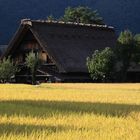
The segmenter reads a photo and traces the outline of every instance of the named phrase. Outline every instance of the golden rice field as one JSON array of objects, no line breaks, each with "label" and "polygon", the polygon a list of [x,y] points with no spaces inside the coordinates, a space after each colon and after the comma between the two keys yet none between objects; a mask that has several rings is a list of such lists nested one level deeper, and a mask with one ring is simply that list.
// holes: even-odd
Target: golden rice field
[{"label": "golden rice field", "polygon": [[140,140],[140,84],[43,84],[38,86],[24,85],[13,85],[8,84],[4,85],[0,85],[0,139],[3,140]]}]

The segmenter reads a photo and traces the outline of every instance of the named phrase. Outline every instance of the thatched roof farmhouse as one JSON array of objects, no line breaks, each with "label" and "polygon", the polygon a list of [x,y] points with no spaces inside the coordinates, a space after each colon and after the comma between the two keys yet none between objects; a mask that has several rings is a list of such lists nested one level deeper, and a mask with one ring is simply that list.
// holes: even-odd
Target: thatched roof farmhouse
[{"label": "thatched roof farmhouse", "polygon": [[[86,57],[93,55],[94,50],[99,49],[97,50],[103,49],[106,47],[114,47],[116,42],[116,37],[115,33],[114,28],[106,25],[99,25],[87,24],[66,22],[49,21],[41,20],[37,20],[23,19],[18,29],[8,46],[8,48],[5,52],[2,57],[6,57],[10,55],[14,60],[14,61],[20,65],[24,65],[26,56],[29,51],[33,50],[38,53],[39,57],[43,62],[38,71],[37,77],[51,77],[52,81],[71,82],[90,81],[86,64]],[[17,79],[21,79],[23,76],[26,80],[29,74],[25,69],[17,75]]]}]

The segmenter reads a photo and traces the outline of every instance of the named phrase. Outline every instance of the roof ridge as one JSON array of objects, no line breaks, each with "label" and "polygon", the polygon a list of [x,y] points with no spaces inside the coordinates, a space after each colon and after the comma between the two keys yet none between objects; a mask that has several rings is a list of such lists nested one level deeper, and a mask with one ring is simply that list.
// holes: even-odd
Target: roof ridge
[{"label": "roof ridge", "polygon": [[21,22],[21,24],[26,25],[30,25],[31,27],[33,22],[44,23],[48,23],[61,24],[70,25],[81,26],[94,27],[103,28],[114,29],[114,27],[113,26],[109,26],[104,24],[105,25],[95,24],[90,24],[82,23],[72,22],[68,22],[53,20],[42,20],[40,19],[36,20],[26,19],[22,19]]}]

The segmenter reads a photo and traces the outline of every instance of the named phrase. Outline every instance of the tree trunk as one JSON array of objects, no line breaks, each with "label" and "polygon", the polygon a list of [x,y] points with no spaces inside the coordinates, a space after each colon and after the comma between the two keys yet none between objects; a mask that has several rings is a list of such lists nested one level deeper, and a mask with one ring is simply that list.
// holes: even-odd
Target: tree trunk
[{"label": "tree trunk", "polygon": [[32,74],[32,85],[36,85],[36,77],[35,70]]}]

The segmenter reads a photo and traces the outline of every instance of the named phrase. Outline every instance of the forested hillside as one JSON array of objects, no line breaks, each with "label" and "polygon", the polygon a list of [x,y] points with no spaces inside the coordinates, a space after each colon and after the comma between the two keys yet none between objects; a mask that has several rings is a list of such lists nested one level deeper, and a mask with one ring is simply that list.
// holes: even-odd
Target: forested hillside
[{"label": "forested hillside", "polygon": [[56,17],[59,17],[63,15],[64,11],[65,8],[69,6],[76,6],[80,5],[83,6],[87,6],[94,9],[97,9],[102,17],[104,18],[105,23],[116,27],[117,33],[124,29],[129,29],[135,33],[139,33],[140,31],[140,15],[139,17],[140,11],[140,0],[110,0],[50,0],[0,0],[0,20],[1,18],[0,27],[0,44],[7,44],[16,30],[20,21],[20,19],[24,18],[39,19],[43,19],[47,18],[47,16],[51,14]]}]

